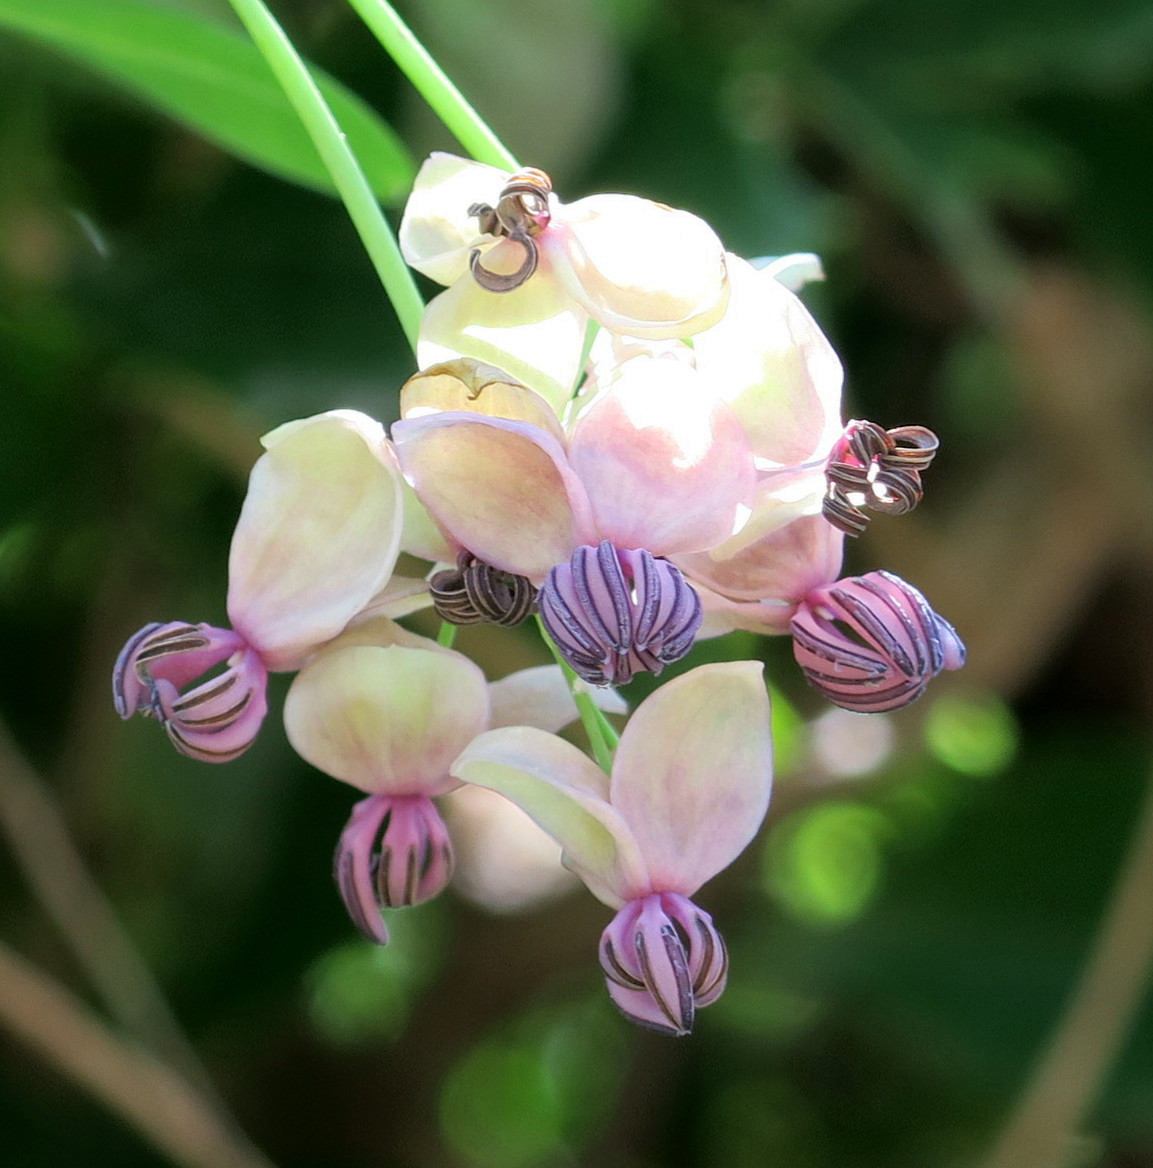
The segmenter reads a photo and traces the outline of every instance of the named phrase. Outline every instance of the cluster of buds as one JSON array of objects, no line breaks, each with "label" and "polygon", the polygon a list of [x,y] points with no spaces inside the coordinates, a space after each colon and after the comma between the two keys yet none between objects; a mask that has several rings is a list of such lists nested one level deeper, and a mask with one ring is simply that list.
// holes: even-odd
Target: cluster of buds
[{"label": "cluster of buds", "polygon": [[[439,154],[423,165],[401,226],[401,245],[411,265],[446,287],[425,309],[414,374],[400,391],[400,417],[390,426],[342,409],[284,425],[266,435],[232,543],[227,604],[229,626],[152,622],[129,639],[114,668],[116,710],[158,719],[179,751],[202,761],[229,761],[251,745],[265,717],[268,672],[295,672],[283,713],[287,738],[304,760],[362,792],[336,849],[335,880],[353,923],[375,943],[389,939],[382,911],[422,902],[440,893],[453,875],[453,845],[436,802],[464,784],[496,792],[521,808],[561,845],[564,862],[616,915],[603,934],[599,955],[612,1001],[637,1023],[681,1035],[726,986],[727,949],[711,918],[689,899],[749,844],[766,815],[773,773],[769,702],[759,662],[698,666],[661,685],[632,712],[619,739],[601,716],[598,763],[558,735],[585,698],[617,714],[628,711],[615,689],[683,658],[698,639],[738,630],[791,635],[804,677],[833,702],[856,711],[893,710],[915,699],[938,672],[963,664],[963,644],[914,587],[884,571],[839,581],[844,536],[865,530],[867,509],[898,515],[916,505],[938,441],[928,429],[841,421],[842,370],[833,349],[787,282],[813,265],[805,256],[758,268],[729,253],[700,218],[629,195],[602,195],[562,204],[542,171],[507,172]],[[398,620],[429,605],[449,625],[516,625],[534,614],[563,664],[490,683],[468,657],[405,629]],[[423,578],[395,574],[401,551],[429,563]]]}]

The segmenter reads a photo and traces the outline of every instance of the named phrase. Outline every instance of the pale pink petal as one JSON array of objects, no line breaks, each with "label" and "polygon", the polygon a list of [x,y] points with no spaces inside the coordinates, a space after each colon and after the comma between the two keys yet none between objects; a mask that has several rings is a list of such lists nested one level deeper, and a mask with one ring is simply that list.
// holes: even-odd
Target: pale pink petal
[{"label": "pale pink petal", "polygon": [[726,540],[747,519],[754,489],[754,464],[743,429],[728,406],[706,390],[691,367],[677,360],[637,357],[625,363],[615,383],[583,413],[572,431],[568,459],[587,489],[599,535],[624,548],[645,548],[657,556],[700,550]]},{"label": "pale pink petal", "polygon": [[[544,665],[518,671],[489,685],[492,707],[491,728],[518,725],[530,726],[552,732],[558,731],[580,717],[569,682],[557,665]],[[590,687],[578,680],[573,683],[589,693],[595,705],[606,713],[627,715],[628,705],[612,687]]]},{"label": "pale pink petal", "polygon": [[715,323],[723,314],[728,294],[723,247],[710,226],[694,215],[631,195],[595,195],[557,208],[550,224],[537,239],[542,254],[552,259],[568,291],[604,328],[636,337],[664,338],[689,336]]},{"label": "pale pink petal", "polygon": [[296,677],[285,700],[284,719],[288,739],[300,755],[319,769],[370,794],[437,796],[455,787],[448,770],[459,751],[489,724],[488,688],[480,668],[459,654],[393,645],[343,647],[319,654]]},{"label": "pale pink petal", "polygon": [[653,889],[691,896],[702,884],[733,861],[756,834],[768,807],[772,776],[772,752],[769,699],[758,661],[703,665],[661,686],[635,710],[622,736],[613,766],[611,801],[632,830],[648,866]]},{"label": "pale pink petal", "polygon": [[695,368],[693,351],[689,344],[677,339],[649,340],[616,334],[604,329],[598,329],[591,344],[586,362],[587,375],[581,386],[576,405],[579,412],[584,412],[600,394],[607,391],[615,381],[625,363],[635,358],[648,359],[659,358],[683,363]]},{"label": "pale pink petal", "polygon": [[748,521],[733,536],[710,549],[710,554],[716,559],[730,558],[770,536],[775,532],[802,518],[821,515],[827,484],[823,462],[759,472]]},{"label": "pale pink petal", "polygon": [[447,796],[441,805],[453,837],[456,862],[453,879],[454,891],[488,911],[500,914],[529,912],[580,888],[580,881],[563,866],[560,846],[512,802],[497,793],[481,787],[465,784]]},{"label": "pale pink petal", "polygon": [[335,411],[280,426],[262,439],[267,451],[256,463],[232,543],[229,564],[228,611],[232,625],[259,651],[269,669],[288,669],[335,635],[387,582],[395,566],[402,530],[402,481],[380,424],[355,411]]},{"label": "pale pink petal", "polygon": [[591,515],[583,486],[569,467],[563,449],[550,433],[522,423],[464,413],[443,413],[394,424],[392,431],[403,468],[427,509],[450,536],[477,557],[503,570],[531,577],[543,577],[552,566],[569,558],[575,547],[591,539]]},{"label": "pale pink petal", "polygon": [[479,235],[477,219],[468,214],[469,207],[478,202],[495,205],[509,176],[507,172],[446,153],[434,152],[421,166],[402,218],[398,236],[402,252],[410,265],[441,284],[450,285],[468,274],[470,249],[478,241],[491,241],[491,237]]},{"label": "pale pink petal", "polygon": [[799,603],[772,598],[761,601],[738,601],[717,593],[695,579],[692,585],[701,602],[704,617],[697,632],[697,641],[714,638],[739,630],[770,636],[791,633],[791,623],[799,608]]},{"label": "pale pink petal", "polygon": [[740,601],[777,601],[798,602],[812,589],[832,582],[840,574],[845,536],[820,515],[801,517],[770,531],[767,535],[730,556],[725,556],[722,550],[675,557],[675,562],[694,584],[702,583],[729,598]]},{"label": "pale pink petal", "polygon": [[838,357],[805,306],[767,271],[758,271],[737,256],[728,256],[728,266],[731,292],[727,311],[719,323],[694,337],[693,348],[698,370],[730,402],[746,428],[756,456],[781,466],[801,462],[829,449],[842,431],[840,408],[843,373]]},{"label": "pale pink petal", "polygon": [[579,876],[597,897],[614,908],[650,890],[647,875],[632,833],[606,799],[608,778],[574,746],[546,732],[528,727],[509,727],[490,731],[474,740],[456,760],[451,773],[461,781],[496,791],[516,803],[563,847],[565,865]]},{"label": "pale pink petal", "polygon": [[[558,414],[571,396],[579,374],[588,316],[565,292],[553,275],[548,259],[543,257],[535,274],[517,290],[497,294],[482,288],[467,276],[430,301],[423,316],[417,356],[422,367],[439,363],[458,355],[471,357],[502,369],[508,375],[538,392]],[[486,267],[493,267],[489,252],[486,256]]]}]

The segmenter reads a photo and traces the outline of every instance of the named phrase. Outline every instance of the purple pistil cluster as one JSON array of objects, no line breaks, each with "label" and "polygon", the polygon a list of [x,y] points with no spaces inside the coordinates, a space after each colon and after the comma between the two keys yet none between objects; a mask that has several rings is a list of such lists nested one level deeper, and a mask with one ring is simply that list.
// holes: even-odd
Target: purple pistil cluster
[{"label": "purple pistil cluster", "polygon": [[543,626],[575,673],[592,685],[626,685],[640,670],[659,674],[665,665],[680,659],[690,650],[703,618],[700,600],[678,568],[643,549],[619,549],[605,539],[597,546],[580,546],[569,561],[552,568],[538,599]]}]

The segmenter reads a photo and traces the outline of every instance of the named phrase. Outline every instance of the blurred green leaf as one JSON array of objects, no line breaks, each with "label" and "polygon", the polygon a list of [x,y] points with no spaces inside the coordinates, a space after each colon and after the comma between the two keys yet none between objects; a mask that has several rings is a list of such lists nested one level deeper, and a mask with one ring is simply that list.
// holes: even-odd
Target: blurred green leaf
[{"label": "blurred green leaf", "polygon": [[444,921],[433,904],[414,911],[388,913],[387,922],[392,940],[388,947],[378,947],[359,939],[340,944],[320,956],[305,974],[310,1018],[317,1032],[332,1045],[351,1046],[383,1039],[396,1040],[404,1031],[412,1001],[439,968],[445,940]]},{"label": "blurred green leaf", "polygon": [[624,1063],[623,1030],[598,995],[559,1006],[533,1009],[470,1048],[450,1072],[441,1091],[440,1118],[444,1138],[462,1162],[477,1168],[527,1168],[576,1162],[573,1155],[600,1131],[619,1086]]},{"label": "blurred green leaf", "polygon": [[1019,734],[1016,720],[1008,705],[995,694],[983,693],[957,696],[948,695],[937,700],[930,709],[924,725],[925,742],[931,753],[953,769],[978,777],[990,777],[1004,770],[1011,762],[1018,748]]},{"label": "blurred green leaf", "polygon": [[[331,193],[332,182],[312,143],[257,49],[241,33],[177,9],[135,0],[0,0],[0,27],[32,39],[104,74],[132,93],[190,127],[237,156],[276,175]],[[416,169],[406,149],[389,127],[361,100],[334,81],[318,74],[318,83],[360,161],[374,192],[385,202],[399,201],[409,186]]]},{"label": "blurred green leaf", "polygon": [[798,919],[816,928],[837,928],[860,916],[878,891],[883,871],[882,843],[895,832],[885,813],[863,803],[851,801],[830,801],[794,814],[770,835],[765,849],[764,880],[767,889]]}]

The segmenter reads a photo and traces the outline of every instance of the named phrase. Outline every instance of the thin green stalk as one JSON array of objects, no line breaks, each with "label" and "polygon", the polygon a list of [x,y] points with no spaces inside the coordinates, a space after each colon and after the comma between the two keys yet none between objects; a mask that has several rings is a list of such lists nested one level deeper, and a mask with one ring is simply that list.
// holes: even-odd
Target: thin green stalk
[{"label": "thin green stalk", "polygon": [[397,240],[339,125],[305,65],[263,0],[230,0],[233,8],[269,65],[317,149],[332,178],[396,312],[408,342],[415,352],[424,303],[398,246]]},{"label": "thin green stalk", "polygon": [[420,43],[387,0],[348,0],[394,61],[444,124],[472,158],[506,170],[519,170],[518,162]]},{"label": "thin green stalk", "polygon": [[561,655],[558,648],[548,635],[538,615],[537,624],[541,636],[566,678],[591,746],[595,760],[605,773],[611,773],[614,753],[619,740],[618,734],[605,715],[596,705],[580,680]]},{"label": "thin green stalk", "polygon": [[447,648],[451,648],[454,643],[457,629],[457,626],[447,621],[442,621],[437,636],[437,643],[441,646]]}]

